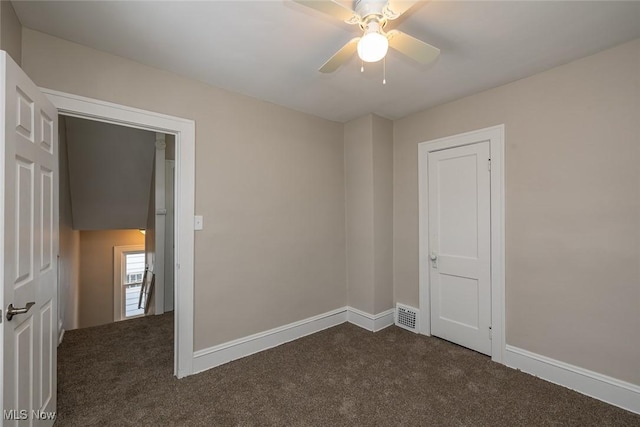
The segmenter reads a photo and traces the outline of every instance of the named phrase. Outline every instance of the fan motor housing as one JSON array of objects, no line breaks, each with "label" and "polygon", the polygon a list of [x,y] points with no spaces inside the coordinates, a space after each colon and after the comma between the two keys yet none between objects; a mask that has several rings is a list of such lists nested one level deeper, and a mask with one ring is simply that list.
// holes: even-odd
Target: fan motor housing
[{"label": "fan motor housing", "polygon": [[363,20],[370,15],[374,15],[383,16],[383,11],[388,2],[387,0],[355,0],[355,11]]}]

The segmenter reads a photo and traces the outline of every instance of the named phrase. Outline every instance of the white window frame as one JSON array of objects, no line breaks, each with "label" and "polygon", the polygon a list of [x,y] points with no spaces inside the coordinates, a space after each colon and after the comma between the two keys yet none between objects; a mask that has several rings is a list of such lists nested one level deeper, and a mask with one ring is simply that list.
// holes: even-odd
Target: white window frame
[{"label": "white window frame", "polygon": [[125,245],[121,246],[114,246],[113,271],[113,278],[114,300],[113,304],[114,312],[114,322],[131,319],[139,316],[125,317],[126,312],[125,303],[123,296],[123,290],[125,275],[125,270],[126,266],[125,261],[125,256],[130,253],[137,253],[145,251],[145,245]]}]

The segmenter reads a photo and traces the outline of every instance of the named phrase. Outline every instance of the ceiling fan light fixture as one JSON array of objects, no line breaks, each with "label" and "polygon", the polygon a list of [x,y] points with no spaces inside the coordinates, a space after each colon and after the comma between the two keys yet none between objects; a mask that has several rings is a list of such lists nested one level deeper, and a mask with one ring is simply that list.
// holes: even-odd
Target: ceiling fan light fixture
[{"label": "ceiling fan light fixture", "polygon": [[[384,59],[390,47],[402,54],[422,64],[432,63],[440,53],[439,49],[423,41],[395,29],[388,32],[384,31],[389,21],[397,19],[422,0],[357,0],[348,2],[340,0],[290,0],[331,16],[352,25],[357,25],[362,31],[361,36],[352,38],[319,68],[320,73],[332,73],[349,61],[353,54],[357,52],[362,62],[377,62]],[[361,71],[365,68],[363,63]]]},{"label": "ceiling fan light fixture", "polygon": [[389,44],[387,37],[378,32],[369,32],[360,39],[357,46],[358,55],[363,62],[377,62],[384,58],[387,53]]}]

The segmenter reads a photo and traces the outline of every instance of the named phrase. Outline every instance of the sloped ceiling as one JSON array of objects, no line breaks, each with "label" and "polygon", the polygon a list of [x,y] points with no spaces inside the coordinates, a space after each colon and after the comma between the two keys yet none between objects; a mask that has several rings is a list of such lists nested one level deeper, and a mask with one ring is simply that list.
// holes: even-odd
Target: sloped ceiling
[{"label": "sloped ceiling", "polygon": [[396,52],[390,52],[386,62],[387,84],[382,86],[382,63],[373,64],[360,73],[360,64],[355,57],[332,75],[321,74],[317,70],[338,49],[358,33],[358,29],[288,0],[235,1],[13,1],[15,9],[23,26],[227,89],[329,119],[343,122],[371,113],[394,119],[449,101],[526,77],[627,41],[640,37],[640,1],[423,1],[414,6],[405,17],[389,25],[441,48],[442,53],[438,61],[428,66],[421,66]]},{"label": "sloped ceiling", "polygon": [[146,228],[155,149],[155,133],[147,131],[66,116],[66,129],[73,228],[77,230],[140,229]]}]

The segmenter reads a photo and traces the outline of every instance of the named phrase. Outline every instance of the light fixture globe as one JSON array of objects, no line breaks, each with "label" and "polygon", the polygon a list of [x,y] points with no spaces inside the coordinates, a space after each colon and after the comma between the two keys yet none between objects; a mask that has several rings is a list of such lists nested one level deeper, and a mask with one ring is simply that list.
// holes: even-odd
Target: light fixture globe
[{"label": "light fixture globe", "polygon": [[389,43],[387,37],[378,32],[367,32],[359,41],[357,47],[358,55],[363,62],[376,62],[384,58],[388,50]]}]

